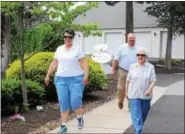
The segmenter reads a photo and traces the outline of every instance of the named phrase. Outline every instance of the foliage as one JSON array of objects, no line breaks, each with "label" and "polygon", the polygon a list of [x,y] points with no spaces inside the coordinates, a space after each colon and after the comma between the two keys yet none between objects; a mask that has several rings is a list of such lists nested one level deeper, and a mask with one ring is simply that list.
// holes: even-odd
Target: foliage
[{"label": "foliage", "polygon": [[[23,111],[22,101],[23,102],[21,95],[22,97],[21,85],[21,81],[16,79],[10,78],[8,78],[3,80],[2,81],[1,96],[2,102],[1,109],[2,115],[7,115]],[[31,107],[32,107],[42,103],[45,99],[45,91],[43,87],[38,83],[34,82],[30,80],[27,80],[26,83],[28,92],[28,96],[29,100],[28,100],[30,108]]]},{"label": "foliage", "polygon": [[24,52],[33,52],[42,48],[43,48],[43,46],[44,42],[43,42],[45,38],[46,37],[52,33],[53,29],[51,25],[47,23],[41,23],[41,24],[35,27],[36,28],[31,28],[25,31],[25,35],[24,35],[25,37],[24,42],[25,46],[24,46],[26,51]]},{"label": "foliage", "polygon": [[86,90],[84,91],[88,92],[92,92],[98,90],[104,89],[107,88],[108,81],[106,75],[105,76],[104,72],[101,67],[100,64],[99,64],[95,62],[89,58],[86,58],[88,62],[89,70],[89,83],[86,87]]},{"label": "foliage", "polygon": [[[25,62],[25,66],[26,78],[30,79],[32,80],[43,84],[47,71],[51,62],[53,58],[54,53],[52,52],[41,52],[36,54]],[[107,79],[99,64],[94,62],[90,59],[86,58],[88,59],[89,71],[89,83],[86,88],[85,91],[88,92],[99,90],[106,88],[107,84]],[[6,73],[6,77],[9,78],[14,77],[12,78],[20,79],[20,62],[18,59],[11,64],[9,69],[7,69]],[[56,93],[54,83],[53,84],[54,75],[52,75],[51,78],[51,82],[49,87],[45,87],[47,92],[47,98],[50,99],[56,99]]]},{"label": "foliage", "polygon": [[[84,14],[86,12],[90,9],[98,6],[98,2],[87,2],[86,4],[78,6],[74,8],[71,6],[75,6],[76,2],[34,2],[21,1],[17,2],[3,2],[2,5],[2,13],[6,15],[7,17],[11,17],[13,21],[13,23],[8,25],[9,26],[4,28],[7,30],[10,26],[15,23],[15,29],[16,31],[14,36],[13,34],[12,38],[10,38],[14,40],[12,44],[16,47],[18,51],[16,52],[19,54],[19,58],[21,62],[21,74],[22,90],[23,96],[22,94],[24,104],[26,109],[28,103],[28,99],[26,86],[25,79],[25,58],[24,60],[25,49],[27,49],[26,45],[30,45],[30,41],[30,40],[25,38],[30,36],[26,36],[26,31],[31,29],[38,25],[42,22],[44,22],[44,21],[48,23],[50,19],[48,18],[57,19],[61,19],[58,21],[52,21],[54,25],[55,24],[61,24],[55,29],[57,30],[53,33],[58,33],[58,30],[66,28],[73,25],[73,20],[80,15]],[[97,30],[92,28],[97,28],[96,24],[91,25],[86,24],[88,25],[86,25],[88,29],[82,29],[82,31],[85,30]],[[37,52],[45,48],[41,48],[40,50],[33,50],[36,51],[31,56]],[[8,35],[4,34],[4,36],[11,36],[9,31]],[[50,45],[54,42],[51,42],[46,45]],[[38,35],[32,34],[34,37]],[[31,44],[31,45],[38,46],[34,44]],[[92,32],[86,32],[89,34]],[[9,40],[8,38],[5,42]],[[8,51],[11,52],[11,49]],[[41,34],[43,35],[43,31]],[[34,39],[31,41],[35,41]]]},{"label": "foliage", "polygon": [[14,15],[12,13],[16,10],[21,6],[21,3],[19,2],[7,2],[3,1],[5,2],[1,2],[1,12],[5,14],[6,15]]},{"label": "foliage", "polygon": [[[185,3],[183,2],[176,2],[164,1],[160,1],[158,2],[149,2],[147,3],[148,5],[144,11],[148,13],[148,14],[157,18],[158,25],[161,27],[168,29],[166,48],[165,63],[165,68],[169,70],[171,69],[171,62],[172,44],[172,40],[173,36],[179,34],[177,35],[185,34]],[[142,4],[145,2],[139,2]]]},{"label": "foliage", "polygon": [[[183,60],[179,59],[171,59],[171,62],[172,66],[176,67],[177,66],[183,66],[184,63]],[[158,64],[160,64],[158,65],[164,64],[165,60],[166,59],[160,59],[157,63]]]},{"label": "foliage", "polygon": [[[35,55],[26,61],[25,62],[25,77],[34,81],[41,83],[43,86],[44,82],[45,76],[49,67],[50,64],[53,58],[54,53],[50,52],[42,52],[35,54]],[[21,61],[17,60],[10,64],[10,68],[7,69],[6,73],[6,77],[9,78],[14,77],[12,78],[20,79],[21,76],[20,71],[20,62]],[[52,84],[48,87],[46,87],[46,92],[47,96],[45,96],[49,99],[51,99],[56,94],[55,90],[55,86]],[[50,82],[53,83],[53,77],[52,75],[51,79],[52,81]]]},{"label": "foliage", "polygon": [[77,5],[78,2],[59,2],[39,2],[33,1],[31,2],[2,2],[2,12],[12,17],[12,42],[13,46],[12,53],[12,60],[17,59],[19,55],[20,51],[17,34],[18,34],[15,27],[16,27],[16,13],[21,6],[22,3],[24,7],[24,16],[25,22],[24,20],[25,25],[24,30],[24,49],[26,53],[31,53],[35,51],[54,51],[54,47],[55,48],[63,43],[63,30],[66,28],[72,28],[76,31],[80,31],[84,33],[84,36],[88,36],[90,35],[97,36],[101,36],[101,32],[97,31],[99,23],[91,23],[83,25],[73,23],[74,19],[81,15],[83,15],[89,10],[93,8],[97,8],[98,6],[98,2],[85,2],[81,5]]},{"label": "foliage", "polygon": [[169,20],[172,20],[172,29],[174,34],[184,34],[185,32],[185,3],[181,1],[175,2],[160,1],[158,2],[152,2],[148,3],[148,7],[144,10],[150,15],[156,17],[159,24],[159,26],[163,27],[164,28],[168,28],[169,22]]},{"label": "foliage", "polygon": [[117,3],[119,3],[119,1],[105,1],[106,4],[112,6],[113,6]]}]

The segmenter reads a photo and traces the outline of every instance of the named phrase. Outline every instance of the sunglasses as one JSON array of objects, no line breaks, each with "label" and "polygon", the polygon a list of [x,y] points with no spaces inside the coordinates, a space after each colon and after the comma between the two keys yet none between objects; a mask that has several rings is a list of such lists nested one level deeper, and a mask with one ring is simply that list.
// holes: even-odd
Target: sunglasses
[{"label": "sunglasses", "polygon": [[138,58],[139,56],[144,57],[147,55],[143,54],[137,54]]},{"label": "sunglasses", "polygon": [[67,39],[73,39],[73,36],[64,36],[65,39],[69,38]]}]

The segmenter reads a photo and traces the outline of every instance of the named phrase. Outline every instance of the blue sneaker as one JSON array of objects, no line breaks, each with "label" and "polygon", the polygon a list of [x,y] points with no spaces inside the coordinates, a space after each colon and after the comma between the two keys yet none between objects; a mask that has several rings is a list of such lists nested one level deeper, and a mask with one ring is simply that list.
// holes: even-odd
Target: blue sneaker
[{"label": "blue sneaker", "polygon": [[67,127],[63,125],[61,125],[60,133],[61,132],[62,133],[66,133],[67,131]]},{"label": "blue sneaker", "polygon": [[81,118],[77,118],[78,124],[78,129],[82,129],[84,127],[84,123],[83,116]]}]

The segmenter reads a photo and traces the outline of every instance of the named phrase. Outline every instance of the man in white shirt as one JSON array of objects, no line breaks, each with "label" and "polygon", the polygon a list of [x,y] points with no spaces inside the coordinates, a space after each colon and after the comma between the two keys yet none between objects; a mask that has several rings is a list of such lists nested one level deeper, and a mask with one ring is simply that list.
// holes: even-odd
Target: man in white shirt
[{"label": "man in white shirt", "polygon": [[111,72],[113,78],[114,76],[116,67],[118,66],[119,67],[118,72],[118,81],[117,86],[119,97],[118,106],[121,110],[123,108],[123,104],[125,96],[125,85],[128,71],[131,64],[137,61],[136,52],[137,54],[138,46],[135,45],[135,35],[133,33],[129,33],[127,37],[128,41],[128,43],[120,45],[116,53],[114,58],[112,67]]}]

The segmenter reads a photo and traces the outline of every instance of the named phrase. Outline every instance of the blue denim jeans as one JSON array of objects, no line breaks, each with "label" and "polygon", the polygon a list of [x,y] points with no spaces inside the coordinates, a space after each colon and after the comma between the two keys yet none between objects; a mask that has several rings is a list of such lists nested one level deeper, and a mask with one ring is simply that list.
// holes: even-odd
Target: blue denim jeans
[{"label": "blue denim jeans", "polygon": [[130,106],[131,116],[134,129],[135,133],[136,134],[141,134],[143,129],[144,123],[147,117],[148,113],[150,109],[150,104],[151,100],[135,99],[131,99],[129,100]]}]

